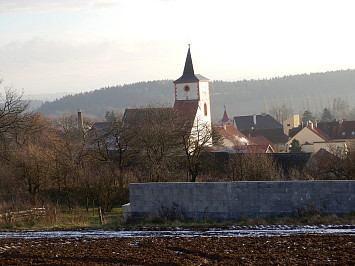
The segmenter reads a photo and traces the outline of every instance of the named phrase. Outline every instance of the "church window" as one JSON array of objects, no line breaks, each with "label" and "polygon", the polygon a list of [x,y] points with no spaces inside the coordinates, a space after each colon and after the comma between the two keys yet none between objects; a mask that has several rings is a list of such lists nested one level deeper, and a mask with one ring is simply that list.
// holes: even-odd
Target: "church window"
[{"label": "church window", "polygon": [[184,90],[185,92],[189,92],[190,90],[190,88],[187,84],[185,87],[184,85]]},{"label": "church window", "polygon": [[207,111],[207,105],[205,102],[204,107],[204,115],[207,116],[208,112],[207,113],[208,109]]}]

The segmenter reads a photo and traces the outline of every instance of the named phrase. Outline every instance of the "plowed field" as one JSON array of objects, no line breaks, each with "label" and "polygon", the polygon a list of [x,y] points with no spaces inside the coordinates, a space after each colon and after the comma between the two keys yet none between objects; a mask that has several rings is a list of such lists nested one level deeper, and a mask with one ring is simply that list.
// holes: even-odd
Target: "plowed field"
[{"label": "plowed field", "polygon": [[26,264],[36,264],[87,265],[107,264],[126,265],[160,265],[164,264],[175,265],[219,265],[258,264],[263,265],[280,264],[343,265],[355,265],[355,235],[306,235],[246,237],[189,237],[181,238],[177,237],[171,238],[160,237],[156,238],[149,237],[145,238],[54,238],[24,239],[18,238],[0,239],[0,264],[4,265],[15,264],[21,265]]}]

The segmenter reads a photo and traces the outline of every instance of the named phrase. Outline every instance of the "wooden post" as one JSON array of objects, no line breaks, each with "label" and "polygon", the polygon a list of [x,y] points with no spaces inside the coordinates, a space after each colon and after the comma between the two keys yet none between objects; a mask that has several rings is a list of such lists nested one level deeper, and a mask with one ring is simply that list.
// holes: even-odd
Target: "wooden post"
[{"label": "wooden post", "polygon": [[94,205],[95,201],[96,200],[92,199],[92,206],[93,212],[93,216],[95,216],[95,207],[94,209],[95,205],[95,203]]},{"label": "wooden post", "polygon": [[98,208],[99,217],[100,225],[104,225],[105,223],[105,219],[103,214],[102,209],[103,208],[99,207]]}]

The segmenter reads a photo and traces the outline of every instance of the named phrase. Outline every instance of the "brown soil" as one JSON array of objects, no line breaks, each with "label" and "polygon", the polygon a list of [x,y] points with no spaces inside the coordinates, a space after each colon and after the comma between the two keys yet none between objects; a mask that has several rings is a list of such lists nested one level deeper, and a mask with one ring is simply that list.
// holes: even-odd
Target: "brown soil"
[{"label": "brown soil", "polygon": [[212,237],[178,238],[107,238],[103,239],[81,238],[9,239],[0,239],[0,264],[4,265],[15,264],[32,264],[91,265],[95,264],[142,265],[160,265],[164,264],[175,265],[207,265],[266,264],[294,264],[323,265],[327,264],[348,265],[355,265],[355,236],[351,235],[294,235],[296,236],[244,237]]}]

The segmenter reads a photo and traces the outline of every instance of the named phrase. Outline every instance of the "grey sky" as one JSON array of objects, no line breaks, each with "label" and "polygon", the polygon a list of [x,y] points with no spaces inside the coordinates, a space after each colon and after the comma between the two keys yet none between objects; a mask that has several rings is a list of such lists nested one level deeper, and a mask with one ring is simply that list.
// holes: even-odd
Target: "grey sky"
[{"label": "grey sky", "polygon": [[333,1],[329,0],[296,1],[274,0],[267,1],[259,0],[222,0],[218,1],[188,0],[100,0],[35,0],[31,1],[19,0],[0,0],[0,72],[5,84],[11,84],[29,94],[61,91],[76,92],[92,90],[105,86],[157,79],[175,79],[181,75],[187,49],[187,44],[191,42],[192,56],[196,71],[211,79],[236,80],[246,78],[261,78],[293,74],[355,68],[355,39],[353,33],[355,2],[348,0]]}]

